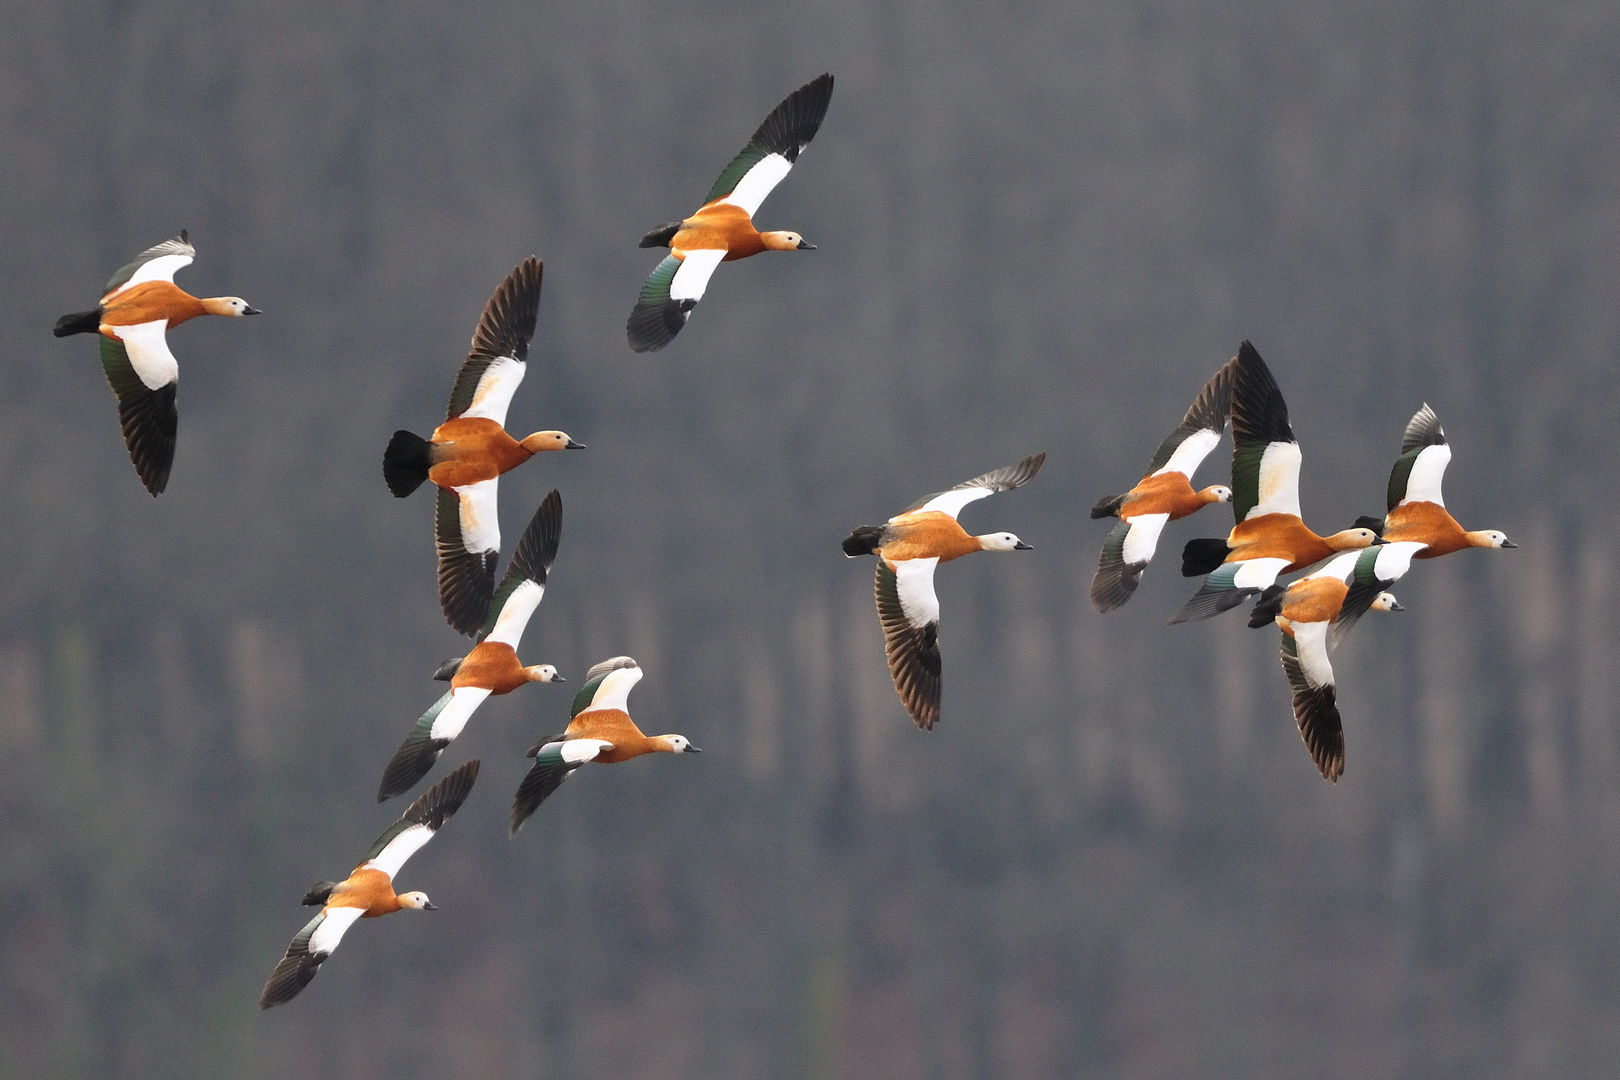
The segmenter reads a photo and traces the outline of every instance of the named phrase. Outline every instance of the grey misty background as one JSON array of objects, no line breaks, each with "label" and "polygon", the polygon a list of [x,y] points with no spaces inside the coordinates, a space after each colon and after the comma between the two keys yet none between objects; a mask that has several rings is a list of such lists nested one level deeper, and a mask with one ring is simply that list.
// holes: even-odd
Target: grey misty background
[{"label": "grey misty background", "polygon": [[[1620,1053],[1620,748],[1614,728],[1616,243],[1620,240],[1620,8],[1604,3],[905,4],[0,3],[1,468],[8,481],[0,564],[0,1077],[1358,1077],[1606,1076]],[[382,764],[439,691],[429,672],[462,649],[434,602],[429,496],[392,500],[378,465],[389,432],[434,424],[484,298],[526,254],[548,261],[539,331],[511,428],[563,427],[591,449],[529,463],[502,483],[508,539],[553,484],[564,492],[563,550],[522,652],[577,679],[593,661],[628,651],[648,669],[632,708],[647,730],[687,733],[707,753],[582,772],[510,843],[503,822],[531,740],[563,722],[568,693],[539,686],[487,704],[445,761],[485,760],[470,804],[401,877],[443,909],[359,925],[300,1001],[261,1015],[257,989],[306,914],[302,889],[348,869],[405,801],[372,802]],[[1085,517],[1095,498],[1127,487],[1206,377],[1248,336],[1276,369],[1305,449],[1305,517],[1324,531],[1378,509],[1402,424],[1424,399],[1437,406],[1456,450],[1446,495],[1465,525],[1505,529],[1523,549],[1422,564],[1398,589],[1410,613],[1365,622],[1338,657],[1350,768],[1337,787],[1318,780],[1291,722],[1275,636],[1233,618],[1171,630],[1180,543],[1230,527],[1221,510],[1173,527],[1133,604],[1104,620],[1084,600],[1104,526]],[[655,254],[635,248],[642,231],[689,210],[772,104],[824,69],[839,79],[826,125],[760,221],[801,230],[820,250],[724,266],[686,332],[662,355],[633,357],[622,324]],[[968,510],[969,528],[1016,530],[1036,552],[966,560],[941,572],[947,711],[933,735],[912,729],[886,679],[869,569],[838,552],[845,530],[1039,448],[1051,455],[1036,483]],[[185,225],[201,253],[179,282],[195,294],[243,294],[268,314],[180,329],[182,439],[169,493],[154,502],[132,474],[90,339],[52,340],[53,318],[87,306],[114,267]],[[1224,480],[1225,446],[1199,478]]]}]

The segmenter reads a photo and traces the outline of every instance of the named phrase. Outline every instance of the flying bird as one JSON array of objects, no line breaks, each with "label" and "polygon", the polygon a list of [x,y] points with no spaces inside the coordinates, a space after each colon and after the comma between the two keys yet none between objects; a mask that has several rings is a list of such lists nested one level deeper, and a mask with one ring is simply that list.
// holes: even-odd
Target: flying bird
[{"label": "flying bird", "polygon": [[1436,413],[1426,402],[1410,420],[1403,434],[1401,452],[1390,476],[1387,493],[1388,514],[1384,520],[1368,517],[1357,522],[1374,529],[1387,541],[1418,541],[1427,546],[1414,557],[1428,559],[1472,547],[1490,549],[1517,548],[1500,530],[1464,530],[1445,508],[1442,492],[1442,479],[1452,455]]},{"label": "flying bird", "polygon": [[179,366],[166,341],[167,329],[201,315],[235,317],[262,314],[238,296],[195,298],[173,284],[174,273],[192,263],[196,253],[184,229],[180,235],[145,250],[109,280],[97,309],[62,316],[53,327],[57,338],[83,333],[99,333],[102,367],[119,403],[119,416],[126,446],[141,482],[154,497],[165,491],[172,465],[178,428],[176,400]]},{"label": "flying bird", "polygon": [[423,847],[460,807],[473,788],[481,763],[474,758],[451,772],[412,803],[399,820],[381,834],[355,870],[343,882],[321,882],[312,887],[301,902],[308,906],[321,905],[321,911],[295,936],[261,992],[260,1007],[266,1009],[289,1002],[303,990],[357,919],[383,916],[401,910],[437,911],[423,891],[396,893],[392,881],[408,858]]},{"label": "flying bird", "polygon": [[671,253],[660,262],[645,283],[626,326],[631,350],[640,353],[662,349],[684,326],[719,262],[742,259],[767,250],[815,250],[796,231],[758,231],[751,220],[767,196],[788,173],[815,135],[828,109],[834,81],[832,74],[824,74],[789,95],[762,123],[746,146],[721,173],[700,208],[692,216],[656,227],[639,242],[642,248],[668,247]]},{"label": "flying bird", "polygon": [[500,540],[497,499],[498,477],[540,452],[585,448],[562,431],[542,430],[517,441],[503,428],[511,401],[526,372],[526,356],[536,327],[543,272],[543,261],[530,257],[518,265],[504,280],[487,303],[451,393],[445,420],[427,440],[407,430],[396,430],[384,453],[383,478],[394,495],[404,499],[429,479],[438,487],[435,524],[440,604],[448,624],[459,633],[475,637],[484,624],[494,590]]},{"label": "flying bird", "polygon": [[1232,503],[1236,524],[1226,539],[1191,539],[1183,550],[1183,576],[1209,575],[1197,593],[1169,620],[1171,624],[1212,617],[1275,585],[1278,575],[1299,570],[1342,551],[1362,549],[1380,542],[1374,531],[1361,526],[1323,537],[1307,528],[1300,517],[1299,476],[1302,454],[1288,420],[1287,406],[1273,375],[1251,343],[1244,341],[1235,360],[1231,394],[1231,421],[1233,438]]},{"label": "flying bird", "polygon": [[571,722],[562,733],[541,739],[527,752],[535,761],[516,792],[511,814],[510,834],[514,836],[524,823],[570,774],[587,762],[615,764],[653,752],[700,753],[684,735],[645,736],[626,710],[629,691],[642,679],[643,671],[633,658],[621,655],[592,666],[571,707]]},{"label": "flying bird", "polygon": [[895,687],[911,718],[920,728],[931,729],[940,715],[942,663],[938,642],[939,606],[933,583],[936,565],[978,551],[1032,550],[1009,531],[971,536],[956,522],[957,515],[968,504],[998,492],[1019,488],[1035,477],[1045,460],[1044,452],[958,485],[953,489],[924,498],[882,526],[858,526],[842,544],[846,556],[878,555],[875,590],[877,609],[886,640],[886,655]]},{"label": "flying bird", "polygon": [[488,696],[506,694],[530,682],[549,683],[565,681],[551,664],[524,666],[515,652],[528,622],[543,596],[549,570],[554,561],[560,540],[561,496],[554,489],[537,509],[516,550],[501,585],[489,607],[489,619],[477,645],[466,657],[443,664],[434,678],[450,681],[451,689],[420,718],[388,764],[379,787],[378,802],[409,790],[429,771],[445,748],[458,736],[474,712]]},{"label": "flying bird", "polygon": [[1180,425],[1162,441],[1150,460],[1147,475],[1127,493],[1101,499],[1091,510],[1092,519],[1114,516],[1120,520],[1104,542],[1089,595],[1095,609],[1105,613],[1123,606],[1132,597],[1155,550],[1164,524],[1190,515],[1209,504],[1231,501],[1232,489],[1221,484],[1194,490],[1190,479],[1204,458],[1220,442],[1230,408],[1232,373],[1238,361],[1234,357],[1210,378],[1188,410]]},{"label": "flying bird", "polygon": [[1321,569],[1264,598],[1256,605],[1249,624],[1257,628],[1273,621],[1281,628],[1281,661],[1292,692],[1293,711],[1302,739],[1324,779],[1334,782],[1343,774],[1346,759],[1343,729],[1337,705],[1335,679],[1328,655],[1366,610],[1403,611],[1387,588],[1407,573],[1413,557],[1424,545],[1413,542],[1399,542],[1337,555]]}]

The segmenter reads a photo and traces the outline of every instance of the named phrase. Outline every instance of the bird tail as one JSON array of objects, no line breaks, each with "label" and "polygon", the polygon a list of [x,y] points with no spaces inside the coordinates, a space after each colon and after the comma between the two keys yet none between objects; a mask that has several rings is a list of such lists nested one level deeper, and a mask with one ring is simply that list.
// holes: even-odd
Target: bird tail
[{"label": "bird tail", "polygon": [[319,906],[325,904],[338,883],[331,881],[318,882],[309,889],[301,902],[305,906]]},{"label": "bird tail", "polygon": [[660,225],[646,234],[639,243],[640,248],[669,247],[673,239],[683,226],[684,222],[679,220]]},{"label": "bird tail", "polygon": [[1225,539],[1209,538],[1195,538],[1187,542],[1183,551],[1182,573],[1183,577],[1196,577],[1212,573],[1223,564],[1231,549]]},{"label": "bird tail", "polygon": [[1353,528],[1366,528],[1381,538],[1385,522],[1385,518],[1363,515],[1356,519]]},{"label": "bird tail", "polygon": [[1124,494],[1105,497],[1098,501],[1090,511],[1090,516],[1093,520],[1117,515],[1127,495]]},{"label": "bird tail", "polygon": [[1262,591],[1251,612],[1248,624],[1249,628],[1263,628],[1272,624],[1281,613],[1283,598],[1287,588],[1280,584],[1273,584]]},{"label": "bird tail", "polygon": [[881,544],[883,526],[862,526],[855,529],[842,543],[843,552],[849,557],[857,557],[876,553]]},{"label": "bird tail", "polygon": [[53,332],[56,337],[64,337],[76,334],[98,332],[103,312],[101,307],[93,310],[65,315],[57,320]]},{"label": "bird tail", "polygon": [[394,433],[385,450],[383,462],[383,472],[386,483],[395,497],[403,498],[408,496],[427,480],[432,463],[430,453],[432,443],[409,431],[399,430]]}]

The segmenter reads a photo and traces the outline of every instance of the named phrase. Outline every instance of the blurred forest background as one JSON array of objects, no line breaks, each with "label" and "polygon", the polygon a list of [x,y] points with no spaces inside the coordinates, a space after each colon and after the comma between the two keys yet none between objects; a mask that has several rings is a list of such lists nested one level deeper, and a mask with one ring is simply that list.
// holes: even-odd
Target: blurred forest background
[{"label": "blurred forest background", "polygon": [[[0,0],[0,468],[8,479],[0,549],[0,1077],[608,1078],[1563,1077],[1611,1075],[1620,1051],[1620,737],[1616,731],[1616,353],[1620,343],[1620,7],[1608,2],[908,2],[799,4]],[[648,732],[681,731],[707,752],[582,773],[511,842],[504,821],[531,739],[559,728],[570,694],[539,686],[487,704],[444,761],[485,760],[469,805],[401,876],[443,910],[359,925],[300,1001],[261,1015],[256,993],[307,912],[296,903],[309,882],[344,873],[405,802],[373,803],[380,768],[441,687],[430,672],[464,647],[436,609],[429,498],[391,499],[379,474],[387,435],[436,423],[482,303],[526,254],[548,261],[539,329],[511,429],[564,428],[591,449],[534,461],[502,482],[508,541],[552,485],[565,497],[561,558],[522,653],[577,680],[599,658],[630,652],[648,671],[631,707]],[[1275,635],[1225,620],[1172,628],[1180,544],[1230,527],[1223,509],[1170,528],[1136,600],[1105,620],[1084,599],[1105,524],[1086,519],[1095,498],[1127,488],[1208,375],[1250,337],[1278,374],[1305,452],[1304,513],[1323,532],[1378,511],[1403,424],[1426,399],[1454,443],[1447,500],[1466,526],[1503,528],[1522,548],[1421,564],[1397,589],[1409,613],[1367,620],[1336,658],[1350,748],[1343,782],[1320,781],[1292,724]],[[645,229],[688,212],[772,105],[825,69],[838,85],[820,136],[759,216],[820,246],[723,267],[686,332],[663,354],[632,356],[623,323],[656,254],[635,247]],[[887,680],[867,561],[845,561],[837,541],[920,496],[1044,448],[1051,457],[1035,484],[967,510],[971,531],[1015,530],[1037,551],[967,560],[941,572],[946,716],[932,735],[913,729]],[[196,295],[242,294],[264,317],[193,322],[170,338],[183,367],[180,446],[168,494],[150,499],[131,470],[92,341],[49,335],[134,253],[186,227],[200,254],[178,283]],[[1224,445],[1199,480],[1225,481]]]}]

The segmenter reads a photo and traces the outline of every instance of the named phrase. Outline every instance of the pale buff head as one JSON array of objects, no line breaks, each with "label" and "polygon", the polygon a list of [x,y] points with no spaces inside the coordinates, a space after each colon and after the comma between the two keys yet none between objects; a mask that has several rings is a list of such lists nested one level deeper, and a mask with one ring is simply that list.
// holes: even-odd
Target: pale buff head
[{"label": "pale buff head", "polygon": [[1401,612],[1405,610],[1394,595],[1385,591],[1379,593],[1370,604],[1369,609],[1374,611]]},{"label": "pale buff head", "polygon": [[1364,528],[1352,528],[1335,533],[1323,538],[1324,543],[1334,551],[1352,550],[1365,548],[1381,542],[1377,534],[1370,529]]},{"label": "pale buff head", "polygon": [[658,736],[659,749],[665,752],[678,753],[700,753],[701,751],[684,736],[677,734]]},{"label": "pale buff head", "polygon": [[1201,490],[1198,495],[1206,503],[1230,503],[1233,493],[1231,489],[1224,485],[1212,485]]},{"label": "pale buff head", "polygon": [[561,683],[566,681],[558,672],[554,666],[549,664],[543,664],[524,667],[524,676],[529,682],[550,683]]},{"label": "pale buff head", "polygon": [[408,909],[413,910],[433,911],[438,910],[425,893],[420,891],[413,891],[397,895],[402,910]]},{"label": "pale buff head", "polygon": [[801,235],[795,232],[783,230],[764,232],[759,235],[766,249],[773,250],[815,250],[815,246],[804,240]]},{"label": "pale buff head", "polygon": [[254,308],[241,298],[237,297],[215,297],[202,299],[201,303],[206,314],[228,317],[237,317],[261,314],[259,309]]},{"label": "pale buff head", "polygon": [[1015,535],[1009,532],[1001,532],[976,536],[982,550],[993,551],[1033,550],[1032,546],[1023,542]]},{"label": "pale buff head", "polygon": [[584,444],[574,441],[563,431],[549,430],[534,433],[522,439],[520,444],[532,454],[546,451],[572,449],[585,449]]},{"label": "pale buff head", "polygon": [[1492,549],[1512,549],[1518,546],[1507,538],[1503,532],[1496,530],[1478,530],[1465,533],[1470,546]]}]

